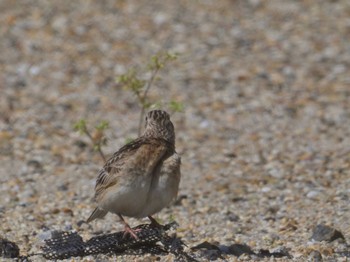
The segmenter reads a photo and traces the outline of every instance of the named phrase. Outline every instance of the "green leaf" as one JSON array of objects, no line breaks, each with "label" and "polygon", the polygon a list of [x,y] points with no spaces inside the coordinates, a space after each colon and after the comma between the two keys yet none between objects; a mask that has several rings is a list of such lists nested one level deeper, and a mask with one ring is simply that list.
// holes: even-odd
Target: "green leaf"
[{"label": "green leaf", "polygon": [[177,53],[173,53],[167,52],[166,55],[167,59],[170,60],[176,60],[178,58],[178,54]]},{"label": "green leaf", "polygon": [[125,143],[128,144],[134,141],[136,139],[134,139],[130,137],[129,137],[125,139]]},{"label": "green leaf", "polygon": [[145,81],[138,78],[136,70],[133,68],[129,70],[128,71],[128,72],[119,76],[116,80],[118,84],[122,84],[123,86],[123,88],[130,90],[134,93],[137,94],[139,94],[141,90],[144,86],[145,85]]},{"label": "green leaf", "polygon": [[95,151],[99,151],[101,148],[102,147],[98,144],[94,144],[93,147],[94,152]]},{"label": "green leaf", "polygon": [[172,100],[169,102],[169,106],[170,110],[172,110],[174,112],[182,112],[184,111],[184,107],[183,103]]},{"label": "green leaf", "polygon": [[108,128],[109,126],[109,122],[105,120],[102,120],[95,128],[100,131],[102,131]]},{"label": "green leaf", "polygon": [[87,128],[86,124],[86,120],[84,119],[82,119],[80,120],[74,124],[74,129],[75,131],[79,131],[82,134],[86,133]]},{"label": "green leaf", "polygon": [[166,64],[170,61],[172,61],[176,59],[178,55],[167,52],[165,53],[160,53],[151,57],[150,63],[148,65],[148,69],[152,71],[155,70],[159,70],[165,67]]},{"label": "green leaf", "polygon": [[161,101],[157,101],[157,102],[151,104],[149,108],[154,109],[159,109],[163,107],[162,102]]},{"label": "green leaf", "polygon": [[171,214],[170,217],[170,222],[172,222],[176,221],[175,216],[176,215]]},{"label": "green leaf", "polygon": [[100,148],[102,144],[102,146],[106,146],[108,142],[108,139],[105,137],[103,137],[100,141]]}]

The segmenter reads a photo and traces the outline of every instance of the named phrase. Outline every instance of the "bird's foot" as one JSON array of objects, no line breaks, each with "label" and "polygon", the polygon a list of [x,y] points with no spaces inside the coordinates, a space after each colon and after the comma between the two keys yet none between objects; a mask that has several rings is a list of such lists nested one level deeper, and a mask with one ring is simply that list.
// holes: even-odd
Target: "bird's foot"
[{"label": "bird's foot", "polygon": [[123,215],[118,214],[118,215],[125,227],[124,234],[123,233],[123,238],[125,238],[128,234],[133,238],[136,240],[139,240],[138,235],[137,237],[136,233],[141,231],[141,229],[132,229],[129,225],[124,219],[122,216]]},{"label": "bird's foot", "polygon": [[127,223],[125,226],[123,237],[124,238],[128,235],[129,235],[136,240],[139,240],[139,238],[136,233],[140,232],[143,229],[134,229],[130,228],[130,227]]}]

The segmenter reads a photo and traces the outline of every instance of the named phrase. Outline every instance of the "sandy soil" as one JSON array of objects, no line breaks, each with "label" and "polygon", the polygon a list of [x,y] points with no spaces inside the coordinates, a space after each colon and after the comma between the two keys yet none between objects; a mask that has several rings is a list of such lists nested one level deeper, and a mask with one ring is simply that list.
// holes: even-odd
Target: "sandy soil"
[{"label": "sandy soil", "polygon": [[[179,58],[162,70],[150,93],[150,99],[167,104],[171,99],[185,104],[184,112],[172,115],[177,135],[177,150],[182,156],[182,178],[178,204],[162,210],[157,216],[164,223],[174,218],[180,225],[176,233],[191,247],[205,241],[226,245],[241,243],[249,245],[253,250],[286,248],[294,261],[304,261],[317,251],[325,261],[346,261],[346,256],[338,252],[350,249],[344,241],[310,242],[314,226],[321,223],[337,228],[349,242],[350,234],[349,198],[350,194],[350,5],[348,0],[292,1],[229,0],[215,1],[29,1],[2,0],[0,4],[0,193],[0,235],[19,244],[22,254],[38,252],[43,234],[50,230],[78,230],[86,239],[100,232],[112,232],[123,229],[116,216],[111,215],[88,226],[79,222],[86,219],[94,208],[93,189],[97,172],[103,163],[98,154],[89,147],[89,140],[73,130],[73,124],[84,117],[91,128],[103,120],[109,121],[110,127],[106,132],[109,142],[103,150],[110,155],[124,144],[128,138],[136,137],[140,109],[133,95],[116,84],[115,78],[134,66],[144,68],[151,56],[162,51],[177,53]],[[223,255],[227,261],[259,259],[245,255],[238,257]],[[80,261],[111,260],[116,257],[90,256]],[[145,221],[129,219],[130,224],[135,225]],[[158,258],[148,255],[138,260]],[[172,260],[166,256],[160,260]]]}]

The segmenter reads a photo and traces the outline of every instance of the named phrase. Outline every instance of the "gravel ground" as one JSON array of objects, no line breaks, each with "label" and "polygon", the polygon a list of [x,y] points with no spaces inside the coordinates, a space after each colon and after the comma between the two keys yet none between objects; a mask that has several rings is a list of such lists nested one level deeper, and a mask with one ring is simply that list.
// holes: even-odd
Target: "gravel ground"
[{"label": "gravel ground", "polygon": [[[350,249],[344,241],[310,242],[314,225],[325,224],[339,230],[350,242],[350,217],[349,208],[350,184],[350,2],[346,0],[287,1],[236,0],[208,1],[56,1],[32,0],[17,1],[1,0],[0,5],[0,112],[0,193],[0,235],[19,244],[22,254],[40,251],[40,241],[48,230],[77,230],[85,239],[102,232],[112,232],[123,229],[116,216],[109,214],[105,219],[88,225],[78,223],[87,218],[94,207],[93,190],[96,174],[103,163],[98,154],[84,145],[89,140],[73,131],[73,124],[84,117],[91,127],[103,119],[111,122],[107,134],[110,143],[103,150],[110,154],[123,145],[128,137],[136,137],[140,109],[133,95],[117,86],[114,79],[132,66],[144,66],[150,57],[160,51],[177,52],[179,58],[162,71],[149,95],[155,101],[180,100],[185,106],[184,112],[172,115],[177,134],[177,150],[182,156],[182,178],[179,195],[182,199],[178,204],[162,210],[157,217],[165,223],[174,217],[180,225],[176,232],[191,248],[205,241],[227,245],[238,243],[249,245],[254,250],[287,250],[295,262],[321,256],[326,261],[346,261],[347,257],[339,252]],[[263,260],[245,254],[239,257],[223,255],[222,260]],[[115,258],[99,255],[73,261],[115,260]],[[124,256],[124,260],[155,260],[154,255],[141,257]],[[147,221],[128,219],[132,226]],[[171,255],[159,257],[163,261],[171,261]]]}]

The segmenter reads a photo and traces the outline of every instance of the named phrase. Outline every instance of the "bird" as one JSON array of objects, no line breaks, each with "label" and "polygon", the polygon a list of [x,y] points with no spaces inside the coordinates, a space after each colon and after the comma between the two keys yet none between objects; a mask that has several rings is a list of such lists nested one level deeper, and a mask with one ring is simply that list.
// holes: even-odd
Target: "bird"
[{"label": "bird", "polygon": [[146,114],[145,128],[143,134],[133,141],[123,146],[108,159],[98,174],[95,186],[95,198],[97,206],[88,219],[87,223],[99,218],[103,218],[108,212],[116,214],[124,225],[124,236],[128,234],[137,239],[137,230],[131,228],[124,218],[124,216],[138,218],[149,217],[152,226],[162,227],[152,216],[171,203],[177,196],[181,175],[180,167],[181,165],[181,157],[175,150],[175,133],[174,126],[170,119],[170,115],[166,111],[160,110],[152,110]]}]

